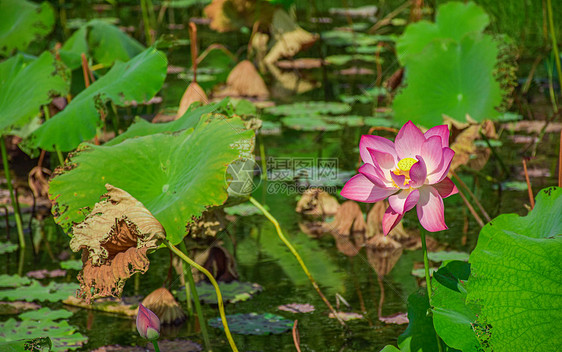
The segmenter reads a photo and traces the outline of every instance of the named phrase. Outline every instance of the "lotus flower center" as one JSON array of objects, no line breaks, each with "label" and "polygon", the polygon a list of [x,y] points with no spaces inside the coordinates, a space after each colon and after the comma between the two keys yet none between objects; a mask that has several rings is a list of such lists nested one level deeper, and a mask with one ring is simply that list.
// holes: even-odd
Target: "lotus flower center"
[{"label": "lotus flower center", "polygon": [[416,159],[410,158],[404,158],[399,161],[397,165],[400,170],[405,172],[409,172],[409,171],[414,164],[418,162]]}]

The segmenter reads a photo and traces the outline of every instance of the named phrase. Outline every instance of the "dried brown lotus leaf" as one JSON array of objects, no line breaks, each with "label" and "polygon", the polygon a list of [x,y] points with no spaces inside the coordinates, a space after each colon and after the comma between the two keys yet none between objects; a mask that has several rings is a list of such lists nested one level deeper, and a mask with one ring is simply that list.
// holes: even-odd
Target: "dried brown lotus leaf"
[{"label": "dried brown lotus leaf", "polygon": [[216,97],[224,97],[228,96],[233,97],[254,97],[258,99],[267,99],[269,96],[269,92],[262,77],[259,74],[257,70],[251,62],[247,60],[243,60],[234,67],[227,78],[227,86],[213,95]]},{"label": "dried brown lotus leaf", "polygon": [[209,100],[203,89],[201,88],[199,84],[195,82],[191,82],[188,86],[183,95],[181,99],[179,107],[176,115],[176,119],[182,117],[188,109],[190,105],[196,102],[202,103],[203,105],[208,104]]},{"label": "dried brown lotus leaf", "polygon": [[338,211],[335,216],[334,221],[326,225],[332,234],[336,242],[336,246],[340,252],[347,256],[354,256],[358,254],[365,241],[366,224],[361,210],[358,204],[353,201],[346,201],[340,206]]},{"label": "dried brown lotus leaf", "polygon": [[183,311],[180,305],[167,288],[158,288],[143,299],[142,304],[156,314],[159,318],[162,324],[179,324],[186,320],[187,316]]},{"label": "dried brown lotus leaf", "polygon": [[274,45],[263,60],[270,65],[274,63],[283,57],[292,57],[302,50],[306,49],[316,42],[318,35],[310,33],[303,29],[289,16],[287,12],[281,9],[277,9],[274,14],[271,26],[271,33],[274,40]]},{"label": "dried brown lotus leaf", "polygon": [[481,133],[488,138],[497,138],[497,136],[493,122],[489,121],[485,121],[481,124],[471,124],[464,128],[459,132],[451,145],[451,149],[455,150],[455,155],[451,163],[450,171],[453,171],[461,165],[467,165],[472,168],[478,170],[482,169],[487,162],[491,153],[490,149],[486,147],[479,147],[475,146],[474,141],[481,138]]},{"label": "dried brown lotus leaf", "polygon": [[165,239],[165,232],[162,226],[142,204],[126,192],[106,183],[107,193],[103,196],[83,222],[74,225],[73,230],[74,235],[70,242],[70,247],[74,252],[82,250],[83,271],[77,276],[80,283],[79,296],[89,302],[96,298],[110,296],[119,297],[127,279],[137,272],[146,272],[150,263],[147,256],[148,251],[157,248],[161,241]]},{"label": "dried brown lotus leaf", "polygon": [[303,194],[301,198],[297,203],[296,212],[301,213],[305,215],[318,216],[322,217],[335,215],[340,207],[337,199],[325,191],[319,188],[308,188]]},{"label": "dried brown lotus leaf", "polygon": [[367,254],[367,259],[369,263],[374,269],[377,274],[382,277],[388,274],[393,268],[399,259],[403,251],[403,246],[398,242],[387,236],[375,236],[368,241],[365,246]]}]

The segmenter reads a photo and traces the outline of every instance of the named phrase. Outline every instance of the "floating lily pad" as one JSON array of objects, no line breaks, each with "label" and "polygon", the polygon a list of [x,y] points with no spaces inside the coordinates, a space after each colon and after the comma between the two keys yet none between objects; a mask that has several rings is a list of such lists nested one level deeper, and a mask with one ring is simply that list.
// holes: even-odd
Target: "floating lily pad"
[{"label": "floating lily pad", "polygon": [[370,126],[374,126],[387,127],[396,128],[400,127],[400,125],[394,121],[390,120],[380,117],[367,117],[364,119],[365,125]]},{"label": "floating lily pad", "polygon": [[63,269],[80,271],[83,267],[83,264],[81,260],[68,260],[60,262],[60,267]]},{"label": "floating lily pad", "polygon": [[381,53],[385,51],[385,48],[381,46],[369,45],[371,46],[360,46],[356,47],[350,46],[346,47],[346,52],[347,52],[351,54],[357,53],[355,54],[366,54],[373,55],[371,54]]},{"label": "floating lily pad", "polygon": [[30,311],[20,314],[19,317],[22,320],[34,320],[38,321],[49,320],[53,321],[61,319],[66,319],[72,316],[74,314],[67,310],[52,310],[47,307],[40,308],[42,309]]},{"label": "floating lily pad", "polygon": [[340,66],[346,65],[352,62],[358,62],[360,61],[369,63],[373,63],[377,62],[382,63],[382,59],[374,55],[364,54],[341,54],[328,56],[325,59],[326,62],[333,65]]},{"label": "floating lily pad", "polygon": [[[363,319],[365,317],[361,314],[352,312],[343,312],[339,311],[341,312],[336,312],[339,318],[344,321],[355,320],[359,319]],[[335,314],[331,313],[329,315],[330,318],[335,318]]]},{"label": "floating lily pad", "polygon": [[299,131],[334,131],[342,129],[341,125],[335,123],[331,123],[319,116],[290,116],[288,117],[283,117],[281,120],[284,126]]},{"label": "floating lily pad", "polygon": [[260,128],[260,133],[264,135],[276,135],[281,134],[281,123],[272,121],[269,121],[265,120],[267,121],[262,121],[262,125]]},{"label": "floating lily pad", "polygon": [[51,351],[63,351],[76,350],[86,343],[88,338],[77,332],[76,327],[70,325],[65,321],[58,322],[47,320],[40,321],[26,320],[19,322],[12,318],[7,321],[0,323],[0,342],[13,341],[24,339],[29,339],[47,336],[51,339],[53,346]]},{"label": "floating lily pad", "polygon": [[79,285],[75,283],[60,283],[50,282],[47,286],[43,286],[37,281],[33,280],[30,285],[18,287],[19,288],[4,290],[0,290],[0,299],[6,299],[12,301],[22,299],[29,302],[34,301],[43,301],[56,302],[61,301],[69,297],[75,295]]},{"label": "floating lily pad", "polygon": [[336,123],[340,125],[356,127],[359,127],[364,125],[364,118],[361,116],[353,115],[349,115],[347,116],[328,116],[323,118],[325,121],[330,122]]},{"label": "floating lily pad", "polygon": [[[261,314],[253,313],[241,314],[227,315],[228,326],[232,333],[244,335],[259,335],[280,334],[292,329],[293,325],[293,321],[289,320],[277,315],[268,313]],[[224,329],[220,318],[214,318],[209,320],[209,325],[217,328]]]},{"label": "floating lily pad", "polygon": [[[425,269],[423,268],[416,268],[418,269],[413,269],[411,273],[414,276],[420,278],[425,278]],[[437,271],[437,268],[430,267],[429,270],[430,275]]]},{"label": "floating lily pad", "polygon": [[441,251],[437,252],[429,252],[428,255],[429,260],[435,262],[442,262],[454,260],[463,261],[468,261],[469,255],[468,253],[455,251]]},{"label": "floating lily pad", "polygon": [[312,305],[307,303],[303,304],[297,303],[292,303],[290,304],[282,305],[277,308],[280,310],[285,311],[293,313],[307,313],[314,312],[316,308]]},{"label": "floating lily pad", "polygon": [[[241,282],[237,281],[233,281],[228,283],[223,282],[219,282],[219,286],[222,296],[224,302],[229,303],[236,303],[241,301],[245,301],[251,298],[256,294],[262,291],[263,287],[256,283]],[[218,304],[215,289],[210,283],[203,281],[196,284],[196,286],[200,301],[209,304]],[[180,301],[185,301],[186,296],[185,293],[185,288],[179,289],[176,295]]]},{"label": "floating lily pad", "polygon": [[7,352],[19,352],[23,351],[40,352],[47,352],[51,351],[52,345],[51,340],[47,337],[38,337],[40,338],[25,339],[14,341],[4,342],[0,342],[0,350]]},{"label": "floating lily pad", "polygon": [[0,254],[4,254],[13,252],[14,251],[18,248],[18,245],[14,243],[8,242],[0,242]]},{"label": "floating lily pad", "polygon": [[26,277],[22,277],[18,275],[9,275],[4,274],[0,275],[0,287],[17,287],[30,284],[32,280]]},{"label": "floating lily pad", "polygon": [[325,102],[312,101],[308,102],[304,102],[282,105],[277,106],[266,109],[266,112],[275,115],[294,116],[301,115],[324,114],[344,114],[351,111],[351,107],[347,104],[336,102]]}]

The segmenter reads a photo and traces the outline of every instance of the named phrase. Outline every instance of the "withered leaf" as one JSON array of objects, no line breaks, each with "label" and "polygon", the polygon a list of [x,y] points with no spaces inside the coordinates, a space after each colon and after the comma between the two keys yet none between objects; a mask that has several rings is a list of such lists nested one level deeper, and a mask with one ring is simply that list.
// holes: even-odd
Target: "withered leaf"
[{"label": "withered leaf", "polygon": [[165,236],[165,232],[162,226],[142,204],[122,189],[106,184],[107,193],[101,197],[101,201],[95,204],[94,208],[84,221],[73,226],[73,237],[70,242],[70,247],[74,252],[82,250],[83,269],[78,276],[80,287],[78,295],[89,303],[95,298],[110,296],[119,297],[127,279],[137,272],[145,273],[150,265],[147,255],[148,250],[156,249]]}]

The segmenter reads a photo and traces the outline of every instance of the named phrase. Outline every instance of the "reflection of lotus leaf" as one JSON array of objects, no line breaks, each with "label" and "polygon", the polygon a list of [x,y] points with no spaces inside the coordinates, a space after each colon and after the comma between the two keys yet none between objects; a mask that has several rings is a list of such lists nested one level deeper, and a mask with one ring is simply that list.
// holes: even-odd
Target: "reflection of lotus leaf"
[{"label": "reflection of lotus leaf", "polygon": [[556,351],[562,344],[562,336],[559,331],[561,299],[560,286],[562,251],[562,188],[551,187],[540,191],[536,198],[536,205],[527,216],[521,217],[516,214],[503,214],[494,219],[481,230],[476,247],[470,256],[472,274],[469,279],[467,300],[481,305],[481,313],[478,317],[478,322],[484,326],[490,323],[489,344],[497,351],[510,351],[515,344],[518,351],[532,351],[537,349],[536,341],[540,341],[540,349],[546,351]]},{"label": "reflection of lotus leaf", "polygon": [[36,310],[26,312],[19,315],[19,318],[23,320],[36,320],[34,321],[50,320],[52,321],[62,319],[66,319],[72,316],[74,314],[66,309],[52,310],[44,306],[42,309]]},{"label": "reflection of lotus leaf", "polygon": [[3,254],[10,253],[14,251],[18,248],[18,245],[10,242],[0,242],[0,255]]},{"label": "reflection of lotus leaf", "polygon": [[346,65],[352,62],[361,62],[359,61],[371,63],[377,62],[382,63],[381,59],[374,55],[368,54],[340,54],[338,55],[332,55],[325,58],[326,62],[333,65],[341,66]]},{"label": "reflection of lotus leaf", "polygon": [[222,205],[228,197],[227,186],[224,175],[229,163],[240,158],[251,158],[254,141],[254,132],[246,129],[243,122],[237,117],[227,119],[221,115],[206,115],[196,124],[195,128],[172,134],[162,133],[129,139],[114,146],[102,146],[84,145],[69,160],[64,171],[59,169],[58,173],[50,182],[50,197],[54,200],[53,213],[57,222],[69,233],[73,223],[80,223],[105,191],[106,182],[125,190],[144,205],[164,227],[168,239],[177,245],[186,234],[185,226],[193,217],[197,217],[210,206]]},{"label": "reflection of lotus leaf", "polygon": [[[219,282],[219,286],[224,302],[229,303],[235,303],[248,300],[264,289],[258,284],[245,282],[233,281],[228,283],[224,282]],[[218,304],[215,289],[210,283],[203,281],[196,284],[196,286],[200,301],[209,304]],[[176,295],[180,301],[185,301],[185,288],[179,289]]]},{"label": "reflection of lotus leaf", "polygon": [[328,102],[310,101],[308,102],[304,102],[282,105],[277,106],[266,109],[266,112],[275,115],[294,116],[301,115],[324,114],[343,114],[348,113],[352,108],[347,104],[335,102]]},{"label": "reflection of lotus leaf", "polygon": [[[227,315],[228,326],[232,333],[247,335],[259,335],[280,334],[290,330],[293,325],[293,321],[284,318],[280,316],[268,313],[261,314],[253,313],[241,314]],[[223,328],[223,326],[220,318],[209,319],[209,325],[218,328]]]},{"label": "reflection of lotus leaf", "polygon": [[25,50],[30,43],[35,39],[43,37],[50,33],[53,28],[55,19],[52,6],[46,1],[42,2],[40,5],[30,1],[18,0],[2,0],[0,3],[0,21],[1,25],[0,34],[0,55],[9,56],[15,50]]}]

